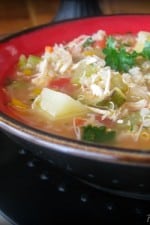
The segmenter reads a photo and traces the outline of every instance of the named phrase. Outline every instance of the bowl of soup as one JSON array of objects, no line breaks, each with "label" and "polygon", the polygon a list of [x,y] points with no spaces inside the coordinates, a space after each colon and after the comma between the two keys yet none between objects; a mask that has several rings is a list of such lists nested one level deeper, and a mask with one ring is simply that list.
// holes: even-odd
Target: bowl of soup
[{"label": "bowl of soup", "polygon": [[148,176],[150,169],[150,42],[149,15],[120,15],[116,16],[106,16],[78,19],[43,25],[35,28],[22,31],[3,39],[0,44],[0,126],[2,131],[26,148],[33,151],[37,155],[73,174],[91,185],[114,193],[148,199],[150,198]]}]

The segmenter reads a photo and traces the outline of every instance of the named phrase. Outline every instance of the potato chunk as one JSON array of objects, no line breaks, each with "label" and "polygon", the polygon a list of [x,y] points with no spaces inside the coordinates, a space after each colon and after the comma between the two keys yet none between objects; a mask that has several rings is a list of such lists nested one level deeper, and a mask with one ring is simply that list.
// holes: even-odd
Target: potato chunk
[{"label": "potato chunk", "polygon": [[73,98],[66,94],[56,91],[47,88],[43,88],[42,92],[40,94],[34,101],[32,105],[32,108],[35,109],[41,109],[45,111],[50,115],[52,119],[61,119],[69,117],[73,117],[78,115],[83,114],[87,111],[87,107],[82,104],[78,101],[73,99]]}]

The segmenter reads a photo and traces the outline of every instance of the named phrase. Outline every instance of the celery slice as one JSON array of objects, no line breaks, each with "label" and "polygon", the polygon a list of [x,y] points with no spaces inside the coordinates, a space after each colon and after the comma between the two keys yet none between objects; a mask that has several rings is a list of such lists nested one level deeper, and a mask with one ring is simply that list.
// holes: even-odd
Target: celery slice
[{"label": "celery slice", "polygon": [[33,69],[41,60],[41,58],[37,56],[31,55],[30,54],[27,60],[27,67],[28,65],[31,66]]},{"label": "celery slice", "polygon": [[116,88],[118,87],[114,88],[111,96],[111,99],[117,107],[119,107],[126,101],[126,97],[122,91],[118,88]]},{"label": "celery slice", "polygon": [[30,54],[27,58],[26,56],[22,54],[19,59],[18,64],[20,70],[34,69],[37,64],[41,61],[41,58],[37,56],[31,55]]},{"label": "celery slice", "polygon": [[19,69],[22,70],[26,67],[27,60],[26,56],[22,54],[19,58],[18,65]]}]

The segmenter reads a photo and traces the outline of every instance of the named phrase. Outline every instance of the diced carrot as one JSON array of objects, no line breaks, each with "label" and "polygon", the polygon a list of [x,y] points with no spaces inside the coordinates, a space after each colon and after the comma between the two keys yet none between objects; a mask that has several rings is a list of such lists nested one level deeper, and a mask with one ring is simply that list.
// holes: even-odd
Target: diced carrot
[{"label": "diced carrot", "polygon": [[45,48],[45,52],[49,52],[49,53],[53,52],[53,47],[51,46],[46,46]]}]

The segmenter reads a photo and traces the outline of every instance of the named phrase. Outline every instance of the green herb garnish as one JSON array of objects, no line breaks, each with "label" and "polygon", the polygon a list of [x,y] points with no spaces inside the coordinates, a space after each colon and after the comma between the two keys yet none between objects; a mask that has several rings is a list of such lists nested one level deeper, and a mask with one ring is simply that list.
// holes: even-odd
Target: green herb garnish
[{"label": "green herb garnish", "polygon": [[116,47],[116,43],[114,38],[110,36],[107,40],[106,49],[105,47],[103,51],[105,55],[106,65],[111,67],[113,69],[120,72],[128,72],[128,70],[136,64],[136,59],[138,55],[135,51],[131,52],[132,53],[127,52],[124,46],[117,48]]},{"label": "green herb garnish", "polygon": [[115,136],[116,136],[116,132],[112,130],[107,129],[105,126],[98,127],[90,125],[86,126],[81,128],[83,129],[82,132],[82,140],[90,142],[99,143],[104,142],[108,142],[114,140]]}]

